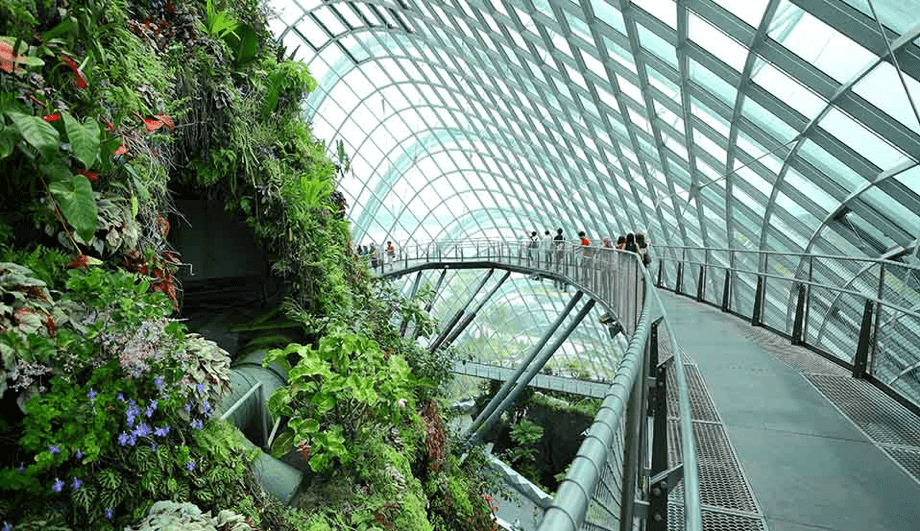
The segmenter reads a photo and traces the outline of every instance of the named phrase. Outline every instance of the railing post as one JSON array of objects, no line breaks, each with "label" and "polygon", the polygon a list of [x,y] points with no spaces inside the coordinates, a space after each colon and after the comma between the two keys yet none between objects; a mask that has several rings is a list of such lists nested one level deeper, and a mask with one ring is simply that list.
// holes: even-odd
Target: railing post
[{"label": "railing post", "polygon": [[657,285],[660,289],[662,286],[662,275],[663,265],[661,260],[660,259],[658,263],[657,280]]},{"label": "railing post", "polygon": [[703,301],[704,292],[705,270],[705,265],[701,264],[699,270],[698,283],[697,288],[696,301]]},{"label": "railing post", "polygon": [[759,275],[757,279],[757,283],[751,319],[751,326],[761,326],[761,318],[764,283],[764,277]]},{"label": "railing post", "polygon": [[729,311],[730,305],[730,300],[731,280],[732,272],[730,268],[725,268],[725,275],[721,308],[722,311],[725,312]]},{"label": "railing post", "polygon": [[872,345],[870,353],[871,357],[871,363],[867,363],[867,373],[874,374],[874,370],[876,355],[878,345],[879,327],[882,321],[882,301],[884,294],[884,289],[885,275],[886,271],[884,261],[880,265],[879,277],[878,294],[875,312],[875,321],[874,330],[872,336]]},{"label": "railing post", "polygon": [[852,376],[855,378],[865,378],[867,362],[872,339],[872,323],[873,313],[875,306],[875,300],[867,299],[865,304],[857,349],[854,359]]},{"label": "railing post", "polygon": [[[647,413],[653,416],[651,460],[651,476],[655,476],[668,469],[667,405],[667,387],[666,368],[674,358],[662,364],[658,364],[658,330],[660,319],[651,324],[650,337],[649,369],[654,372],[654,384],[649,396]],[[668,491],[654,487],[649,492],[649,508],[646,526],[646,531],[667,531],[667,513]]]},{"label": "railing post", "polygon": [[805,314],[806,294],[807,292],[805,284],[799,284],[796,309],[794,320],[792,335],[792,345],[800,345],[804,343],[803,330],[804,318]]},{"label": "railing post", "polygon": [[812,287],[811,284],[813,281],[814,257],[810,255],[809,261],[808,284],[806,288],[806,299],[805,310],[803,319],[802,334],[802,344],[808,344],[808,333],[810,310],[810,296]]},{"label": "railing post", "polygon": [[678,295],[682,293],[683,269],[683,262],[681,259],[677,264],[675,291]]}]

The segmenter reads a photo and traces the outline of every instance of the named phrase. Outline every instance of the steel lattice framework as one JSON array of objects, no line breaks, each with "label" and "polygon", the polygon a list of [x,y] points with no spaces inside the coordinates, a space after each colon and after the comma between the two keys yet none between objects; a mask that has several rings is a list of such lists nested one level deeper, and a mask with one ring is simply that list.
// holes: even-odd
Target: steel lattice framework
[{"label": "steel lattice framework", "polygon": [[[325,0],[273,0],[273,29],[294,57],[307,63],[320,84],[304,108],[318,137],[344,143],[354,170],[339,183],[349,200],[348,214],[357,243],[410,242],[483,237],[517,239],[530,232],[562,227],[569,238],[582,229],[595,241],[642,229],[658,244],[915,260],[920,226],[920,0]],[[538,322],[551,321],[554,310],[522,302]],[[742,278],[736,304],[753,296],[753,282]],[[789,295],[767,288],[779,308],[795,306]],[[903,277],[902,284],[917,296],[914,279]],[[852,284],[854,272],[840,278]]]}]

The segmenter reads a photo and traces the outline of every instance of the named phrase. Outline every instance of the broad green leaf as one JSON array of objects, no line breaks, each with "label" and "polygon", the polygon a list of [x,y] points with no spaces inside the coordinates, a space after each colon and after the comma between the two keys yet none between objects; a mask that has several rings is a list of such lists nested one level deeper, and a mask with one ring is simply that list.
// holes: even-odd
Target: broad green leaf
[{"label": "broad green leaf", "polygon": [[83,241],[88,242],[92,239],[97,227],[97,207],[91,186],[88,180],[82,176],[71,176],[70,178],[52,182],[49,188],[64,216],[74,229],[76,233]]},{"label": "broad green leaf", "polygon": [[58,156],[60,139],[58,132],[47,122],[36,116],[29,115],[13,111],[7,111],[7,116],[14,122],[25,141],[37,149],[42,156],[46,158],[52,158]]},{"label": "broad green leaf", "polygon": [[289,428],[273,440],[271,446],[271,455],[276,458],[280,458],[281,457],[293,448],[294,438],[294,434]]},{"label": "broad green leaf", "polygon": [[74,156],[83,164],[86,169],[90,169],[93,165],[100,150],[100,133],[99,126],[94,121],[90,121],[85,124],[81,124],[77,119],[65,111],[60,112],[64,120],[65,129]]},{"label": "broad green leaf", "polygon": [[20,136],[15,126],[6,126],[2,124],[2,119],[0,119],[0,159],[3,159],[11,155],[16,143],[19,140]]},{"label": "broad green leaf", "polygon": [[136,218],[138,214],[139,210],[139,204],[137,198],[137,197],[132,195],[130,199],[131,203],[131,206],[132,218]]}]

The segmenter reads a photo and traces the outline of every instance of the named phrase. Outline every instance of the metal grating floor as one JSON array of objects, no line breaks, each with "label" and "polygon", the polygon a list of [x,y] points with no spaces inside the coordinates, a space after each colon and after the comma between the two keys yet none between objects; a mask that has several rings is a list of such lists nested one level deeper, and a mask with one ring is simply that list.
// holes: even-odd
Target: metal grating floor
[{"label": "metal grating floor", "polygon": [[[694,440],[696,445],[701,498],[701,504],[721,508],[744,512],[756,515],[759,511],[744,475],[732,449],[728,438],[721,424],[694,422]],[[676,420],[670,420],[668,433],[669,467],[680,463],[680,429]],[[670,494],[671,500],[681,500],[683,495],[682,482]]]},{"label": "metal grating floor", "polygon": [[[691,419],[715,422],[720,422],[720,418],[705,386],[701,373],[696,365],[685,364],[686,374],[688,380],[691,410]],[[667,391],[669,416],[676,417],[679,410],[676,376],[673,370],[668,370],[667,375]]]},{"label": "metal grating floor", "polygon": [[792,345],[789,340],[762,327],[753,327],[744,321],[736,320],[734,323],[742,336],[752,340],[782,362],[804,373],[839,375],[847,375],[848,371],[843,367],[816,353],[803,347]]},{"label": "metal grating floor", "polygon": [[882,446],[883,450],[887,453],[910,474],[911,474],[916,481],[920,482],[920,448],[908,448],[900,447]]},{"label": "metal grating floor", "polygon": [[[755,518],[732,514],[704,508],[701,510],[702,516],[703,529],[707,531],[766,531],[766,527],[762,518]],[[683,522],[683,505],[670,502],[668,508],[668,531],[682,531],[684,527]]]},{"label": "metal grating floor", "polygon": [[871,439],[879,444],[912,446],[916,447],[920,440],[920,419],[867,381],[845,376],[835,376],[806,374],[805,377]]}]

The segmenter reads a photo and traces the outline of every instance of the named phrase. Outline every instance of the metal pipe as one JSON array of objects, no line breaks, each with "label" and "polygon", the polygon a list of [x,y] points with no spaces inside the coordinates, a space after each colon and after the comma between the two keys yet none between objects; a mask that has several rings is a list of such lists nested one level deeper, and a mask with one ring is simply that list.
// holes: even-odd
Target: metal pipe
[{"label": "metal pipe", "polygon": [[596,303],[591,298],[582,308],[573,320],[551,346],[533,362],[527,371],[515,385],[504,400],[471,436],[468,443],[475,444],[508,407],[516,400],[530,382],[539,372],[563,343],[580,323]]},{"label": "metal pipe", "polygon": [[439,349],[452,329],[463,315],[476,296],[495,271],[491,268],[473,292],[465,304],[455,314],[441,333],[429,347],[429,352],[433,353]]},{"label": "metal pipe", "polygon": [[440,348],[446,348],[456,340],[459,336],[470,324],[482,308],[491,298],[501,286],[510,276],[511,272],[507,271],[491,290],[481,299],[474,310],[465,315],[462,322],[456,326],[448,337],[443,343]]},{"label": "metal pipe", "polygon": [[472,433],[481,426],[482,422],[492,414],[501,401],[505,398],[521,376],[526,370],[573,309],[577,303],[583,296],[583,292],[577,291],[556,320],[543,335],[527,356],[519,365],[515,371],[503,384],[499,390],[473,422],[466,432],[464,439],[468,440]]}]

